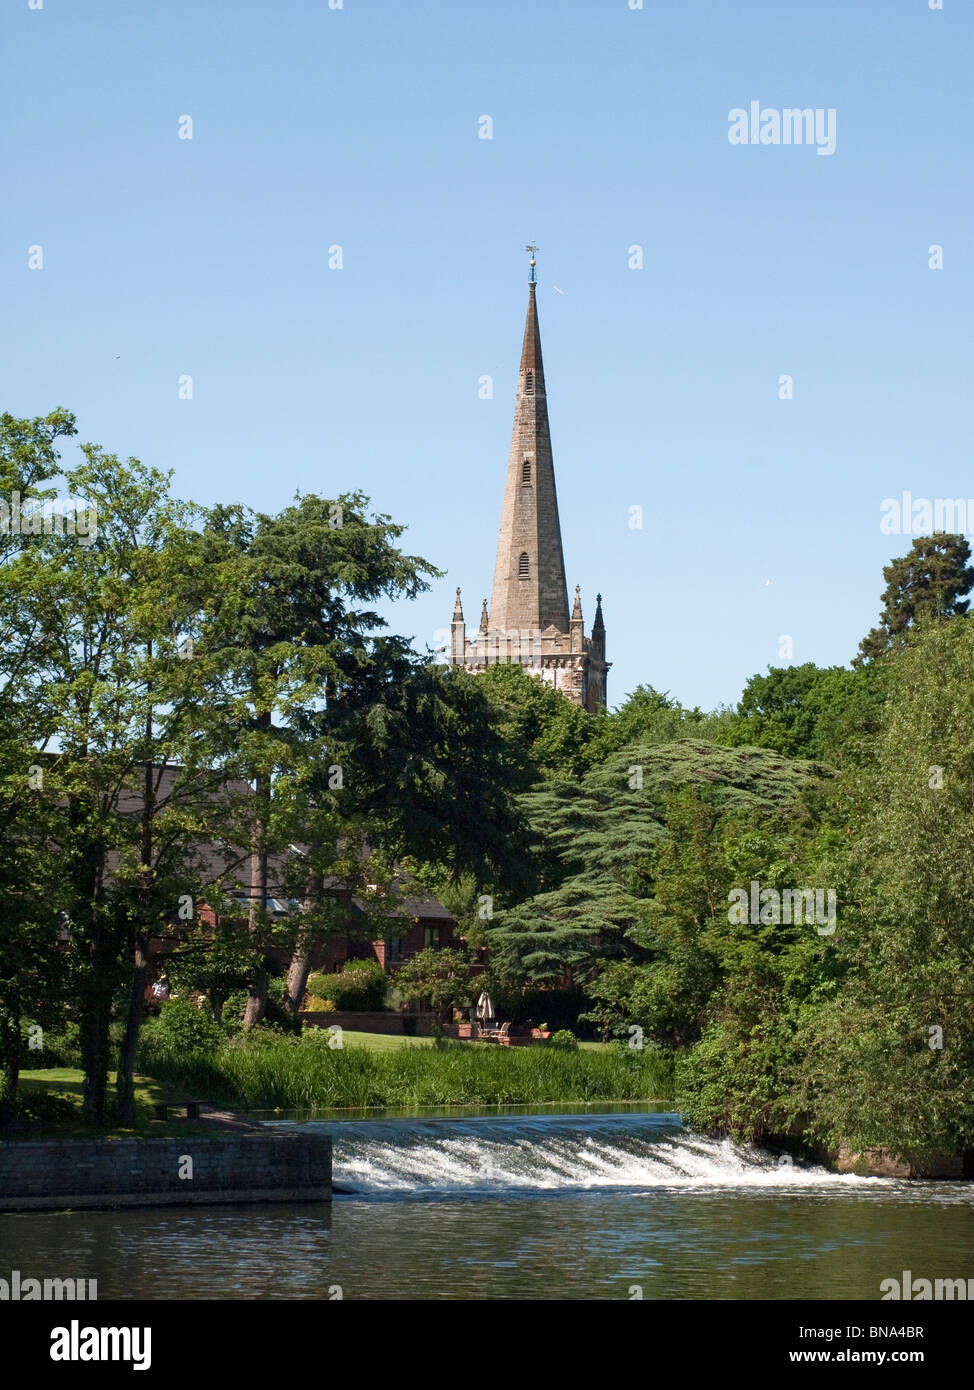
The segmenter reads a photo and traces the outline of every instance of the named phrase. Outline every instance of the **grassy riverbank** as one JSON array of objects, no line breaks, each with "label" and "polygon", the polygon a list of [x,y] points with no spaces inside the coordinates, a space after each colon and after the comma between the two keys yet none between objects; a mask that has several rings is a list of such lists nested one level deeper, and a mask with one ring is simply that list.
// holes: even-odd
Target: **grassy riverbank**
[{"label": "grassy riverbank", "polygon": [[511,1049],[458,1043],[423,1045],[426,1040],[403,1040],[406,1045],[381,1049],[356,1045],[346,1037],[344,1048],[329,1048],[324,1032],[309,1032],[299,1037],[276,1036],[236,1037],[212,1052],[189,1054],[145,1048],[140,1059],[140,1069],[187,1093],[243,1109],[282,1108],[309,1109],[415,1106],[517,1104],[672,1099],[672,1068],[669,1058],[657,1052],[637,1052],[619,1047],[566,1051],[545,1047]]},{"label": "grassy riverbank", "polygon": [[[182,1118],[159,1121],[154,1118],[154,1105],[161,1102],[177,1104],[188,1098],[184,1090],[142,1075],[135,1077],[135,1125],[130,1127],[112,1124],[96,1128],[85,1125],[82,1120],[83,1073],[78,1067],[59,1067],[25,1071],[20,1074],[20,1095],[30,1114],[14,1129],[0,1131],[0,1141],[9,1140],[20,1141],[75,1138],[104,1138],[115,1139],[153,1137],[176,1137],[184,1134],[198,1137],[202,1133],[222,1133],[227,1129],[225,1124],[205,1119],[190,1121]],[[110,1084],[114,1088],[115,1074],[110,1073]]]}]

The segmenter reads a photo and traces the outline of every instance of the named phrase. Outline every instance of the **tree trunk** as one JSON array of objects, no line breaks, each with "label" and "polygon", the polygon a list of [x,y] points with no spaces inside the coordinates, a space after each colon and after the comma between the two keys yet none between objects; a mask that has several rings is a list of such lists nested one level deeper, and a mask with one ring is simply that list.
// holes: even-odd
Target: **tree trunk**
[{"label": "tree trunk", "polygon": [[92,849],[89,861],[93,870],[93,881],[89,890],[88,907],[89,917],[87,976],[83,986],[81,1018],[81,1047],[84,1072],[82,1114],[85,1123],[94,1126],[104,1126],[107,1118],[107,1094],[110,1051],[110,1021],[115,969],[104,919],[104,877],[105,853],[103,845],[99,844]]},{"label": "tree trunk", "polygon": [[[296,1018],[306,991],[312,954],[317,944],[317,933],[313,930],[305,930],[298,933],[287,976],[285,1007],[292,1018]],[[312,874],[310,884],[306,885],[312,911],[320,911],[323,893],[323,876],[319,870]]]},{"label": "tree trunk", "polygon": [[[256,790],[259,818],[255,827],[255,852],[251,860],[252,895],[250,921],[252,935],[264,938],[267,919],[268,870],[267,833],[269,822],[271,788],[270,777],[266,774],[258,774]],[[243,1031],[248,1031],[262,1021],[265,1015],[269,979],[266,967],[262,965],[248,983],[248,996],[243,1022]],[[270,714],[260,716],[261,728],[270,729]],[[261,939],[258,944],[262,950],[266,949],[266,943]]]},{"label": "tree trunk", "polygon": [[306,991],[311,959],[310,943],[302,939],[296,946],[290,964],[287,977],[287,987],[285,1005],[288,1013],[293,1017],[297,1016]]},{"label": "tree trunk", "polygon": [[9,1010],[4,1009],[0,1017],[0,1049],[3,1059],[3,1092],[0,1098],[0,1128],[13,1123],[16,1119],[21,1052],[20,1016],[16,1006]]},{"label": "tree trunk", "polygon": [[[125,1032],[119,1055],[116,1085],[120,1124],[131,1127],[135,1124],[134,1069],[139,1036],[145,1008],[145,992],[149,982],[149,966],[148,949],[152,908],[152,864],[155,805],[155,789],[152,758],[153,738],[153,713],[151,687],[147,684],[147,704],[145,718],[146,760],[143,767],[143,803],[141,819],[141,868],[139,888],[139,919],[133,944],[133,961]],[[146,643],[146,660],[151,663],[153,647],[151,641]]]},{"label": "tree trunk", "polygon": [[254,975],[248,986],[248,996],[243,1021],[243,1031],[248,1031],[262,1021],[265,1015],[269,980],[268,972],[264,969],[260,969]]},{"label": "tree trunk", "polygon": [[116,1086],[120,1123],[124,1126],[133,1126],[135,1122],[134,1069],[139,1036],[145,1008],[145,992],[149,982],[148,944],[143,932],[138,932],[133,955],[133,964],[125,1031],[120,1050]]},{"label": "tree trunk", "polygon": [[107,1119],[107,1096],[110,1044],[110,1004],[100,997],[100,982],[95,981],[82,1024],[82,1059],[84,1071],[82,1116],[85,1123],[97,1127],[103,1126]]}]

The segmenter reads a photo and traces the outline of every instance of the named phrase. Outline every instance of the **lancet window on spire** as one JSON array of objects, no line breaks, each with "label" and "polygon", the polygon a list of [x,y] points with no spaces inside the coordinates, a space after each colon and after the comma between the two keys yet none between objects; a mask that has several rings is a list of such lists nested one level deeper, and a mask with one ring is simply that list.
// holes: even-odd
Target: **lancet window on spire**
[{"label": "lancet window on spire", "polygon": [[522,465],[522,483],[531,483],[531,463],[530,459],[524,459]]},{"label": "lancet window on spire", "polygon": [[529,370],[526,374],[526,394],[534,394],[534,378],[533,371]]},{"label": "lancet window on spire", "polygon": [[529,557],[527,552],[522,552],[519,557],[518,572],[519,579],[525,579],[529,578]]}]

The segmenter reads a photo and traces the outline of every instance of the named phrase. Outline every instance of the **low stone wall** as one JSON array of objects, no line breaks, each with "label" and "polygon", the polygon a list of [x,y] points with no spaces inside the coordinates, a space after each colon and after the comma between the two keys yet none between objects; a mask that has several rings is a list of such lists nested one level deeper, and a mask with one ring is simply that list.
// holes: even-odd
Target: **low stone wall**
[{"label": "low stone wall", "polygon": [[331,1197],[331,1139],[325,1135],[265,1134],[224,1137],[189,1137],[118,1140],[12,1141],[0,1142],[0,1210],[15,1210],[263,1202],[329,1201]]},{"label": "low stone wall", "polygon": [[918,1179],[942,1178],[959,1179],[964,1176],[964,1164],[961,1156],[943,1155],[928,1156],[922,1159],[897,1159],[885,1149],[867,1149],[861,1152],[854,1152],[848,1145],[840,1145],[836,1162],[836,1170],[841,1173],[854,1173],[865,1176]]}]

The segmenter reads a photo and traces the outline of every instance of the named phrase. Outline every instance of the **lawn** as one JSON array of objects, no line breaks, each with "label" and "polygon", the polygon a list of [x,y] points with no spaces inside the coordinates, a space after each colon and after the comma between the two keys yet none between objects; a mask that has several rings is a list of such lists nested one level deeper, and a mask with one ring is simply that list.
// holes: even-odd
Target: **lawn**
[{"label": "lawn", "polygon": [[[163,1102],[178,1103],[190,1098],[186,1090],[139,1075],[135,1076],[136,1125],[130,1128],[117,1125],[95,1128],[82,1124],[81,1116],[83,1072],[76,1068],[52,1068],[22,1071],[20,1075],[21,1094],[24,1100],[35,1094],[56,1097],[70,1101],[76,1112],[76,1120],[43,1124],[4,1134],[2,1138],[20,1141],[71,1138],[126,1138],[169,1137],[227,1132],[221,1124],[205,1120],[193,1121],[179,1119],[164,1121],[154,1119],[152,1105]],[[109,1076],[109,1095],[113,1098],[116,1076],[113,1071]]]},{"label": "lawn", "polygon": [[[368,1048],[377,1051],[393,1051],[416,1046],[431,1047],[434,1041],[431,1037],[412,1037],[401,1035],[389,1035],[356,1031],[345,1029],[343,1035],[343,1046]],[[579,1048],[583,1050],[598,1051],[611,1050],[611,1044],[596,1042],[579,1042]],[[468,1045],[477,1048],[494,1048],[497,1044],[472,1042]]]},{"label": "lawn", "polygon": [[342,1036],[343,1047],[364,1047],[376,1051],[396,1051],[404,1048],[419,1047],[431,1047],[434,1041],[431,1037],[414,1037],[363,1032],[345,1029]]}]

